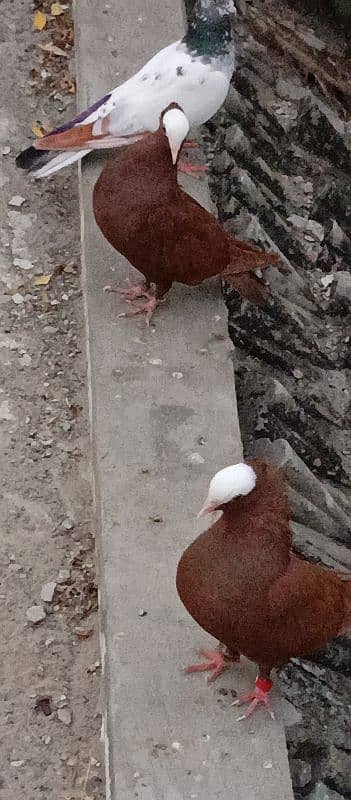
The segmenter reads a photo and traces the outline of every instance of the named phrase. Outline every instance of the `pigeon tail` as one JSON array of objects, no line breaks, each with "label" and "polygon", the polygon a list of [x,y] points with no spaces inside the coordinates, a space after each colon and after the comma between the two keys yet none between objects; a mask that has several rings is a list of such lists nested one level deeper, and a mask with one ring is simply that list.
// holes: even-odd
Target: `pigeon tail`
[{"label": "pigeon tail", "polygon": [[265,305],[269,295],[269,288],[266,283],[262,278],[255,274],[255,269],[265,269],[277,262],[279,258],[276,254],[257,251],[248,243],[232,238],[231,247],[232,258],[230,263],[222,273],[222,277],[240,294],[242,298],[248,300],[254,304],[260,306]]}]

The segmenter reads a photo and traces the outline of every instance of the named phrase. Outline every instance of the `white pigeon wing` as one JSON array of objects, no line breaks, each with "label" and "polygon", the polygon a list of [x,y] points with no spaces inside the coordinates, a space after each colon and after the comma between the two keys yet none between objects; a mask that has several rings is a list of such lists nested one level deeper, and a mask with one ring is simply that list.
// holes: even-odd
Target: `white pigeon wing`
[{"label": "white pigeon wing", "polygon": [[[98,120],[94,126],[94,135],[102,133],[100,120],[105,119],[104,130],[113,136],[124,136],[143,131],[155,131],[158,127],[161,112],[172,102],[177,102],[188,118],[191,126],[201,124],[209,119],[216,112],[223,102],[228,92],[231,70],[227,72],[217,69],[216,60],[205,62],[200,58],[191,55],[182,41],[172,44],[160,51],[135,75],[113,91],[107,102],[91,116]],[[94,121],[88,117],[85,122]]]}]

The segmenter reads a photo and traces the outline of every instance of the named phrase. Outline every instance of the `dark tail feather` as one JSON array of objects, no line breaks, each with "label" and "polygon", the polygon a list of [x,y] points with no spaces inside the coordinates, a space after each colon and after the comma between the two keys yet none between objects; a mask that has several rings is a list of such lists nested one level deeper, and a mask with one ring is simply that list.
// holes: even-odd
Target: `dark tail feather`
[{"label": "dark tail feather", "polygon": [[247,272],[249,273],[241,274],[225,275],[223,276],[240,295],[243,298],[258,306],[264,306],[266,303],[269,296],[269,288],[263,279],[256,276],[254,272]]},{"label": "dark tail feather", "polygon": [[242,297],[259,306],[263,306],[267,301],[269,294],[269,289],[264,280],[255,274],[255,269],[265,269],[279,261],[279,257],[275,254],[255,250],[252,246],[245,242],[241,242],[240,240],[232,239],[231,246],[231,261],[221,275]]},{"label": "dark tail feather", "polygon": [[16,165],[18,168],[26,170],[30,172],[39,169],[50,161],[56,154],[51,151],[45,150],[38,151],[35,147],[31,146],[19,153],[16,159]]}]

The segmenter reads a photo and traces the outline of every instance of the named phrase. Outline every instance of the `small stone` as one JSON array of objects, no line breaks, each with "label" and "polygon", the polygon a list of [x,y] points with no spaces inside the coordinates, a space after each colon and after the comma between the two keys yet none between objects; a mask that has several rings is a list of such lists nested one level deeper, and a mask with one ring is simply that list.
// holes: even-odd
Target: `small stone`
[{"label": "small stone", "polygon": [[37,672],[38,677],[44,677],[45,671],[44,672],[44,667],[41,663],[38,667]]},{"label": "small stone", "polygon": [[290,767],[292,783],[294,789],[301,789],[308,785],[312,778],[312,772],[310,764],[301,759],[292,759],[290,763]]},{"label": "small stone", "polygon": [[335,295],[338,299],[346,301],[351,304],[351,274],[346,271],[340,271],[335,276],[336,280]]},{"label": "small stone", "polygon": [[67,726],[70,726],[72,722],[72,714],[71,710],[67,707],[63,707],[58,709],[57,714],[58,720]]},{"label": "small stone", "polygon": [[74,523],[70,518],[66,518],[62,523],[61,526],[63,529],[68,531],[73,529],[74,527]]},{"label": "small stone", "polygon": [[293,370],[293,374],[294,376],[297,380],[301,380],[303,377],[303,372],[298,368],[296,368]]},{"label": "small stone", "polygon": [[183,378],[183,373],[179,372],[174,372],[173,371],[172,376],[178,380],[179,380]]},{"label": "small stone", "polygon": [[27,259],[21,258],[15,258],[13,262],[15,267],[16,267],[23,270],[29,270],[33,269],[33,265],[32,262]]},{"label": "small stone", "polygon": [[193,452],[195,453],[191,453],[188,457],[188,461],[193,464],[201,464],[205,462],[205,460],[199,453]]},{"label": "small stone", "polygon": [[150,359],[149,362],[150,365],[161,366],[163,362],[162,363],[162,359],[156,358],[154,359]]},{"label": "small stone", "polygon": [[13,294],[12,297],[13,302],[17,305],[22,304],[24,301],[24,296],[21,294],[16,292],[16,293]]},{"label": "small stone", "polygon": [[330,275],[326,275],[321,278],[320,282],[324,289],[326,289],[333,283],[334,279],[334,274],[328,274]]},{"label": "small stone", "polygon": [[16,761],[11,761],[11,766],[16,768],[24,766],[25,762],[24,760],[14,760]]},{"label": "small stone", "polygon": [[53,599],[55,592],[56,587],[57,583],[53,581],[45,583],[42,587],[40,597],[44,602],[51,603]]},{"label": "small stone", "polygon": [[31,356],[27,353],[26,352],[19,360],[21,365],[25,367],[29,367],[31,365],[32,361],[32,360]]},{"label": "small stone", "polygon": [[2,149],[1,154],[2,156],[6,156],[6,155],[10,154],[11,150],[12,149],[8,146],[7,146]]},{"label": "small stone", "polygon": [[34,605],[27,610],[26,615],[27,619],[31,624],[36,625],[42,622],[46,617],[46,613],[43,607],[41,606]]},{"label": "small stone", "polygon": [[25,203],[26,199],[23,197],[19,195],[15,195],[8,201],[8,205],[14,207],[20,207]]},{"label": "small stone", "polygon": [[58,574],[57,579],[57,583],[61,585],[62,584],[66,584],[70,581],[71,575],[70,570],[66,569],[61,569]]},{"label": "small stone", "polygon": [[174,752],[179,752],[182,748],[182,746],[180,742],[176,741],[174,741],[171,746],[172,750],[176,751]]},{"label": "small stone", "polygon": [[138,613],[139,617],[145,617],[147,615],[147,611],[142,608],[140,608]]},{"label": "small stone", "polygon": [[263,763],[263,768],[266,769],[271,769],[273,766],[273,764],[271,760],[270,760]]},{"label": "small stone", "polygon": [[52,740],[50,736],[48,735],[47,735],[43,737],[42,741],[43,741],[45,745],[49,745],[50,744]]},{"label": "small stone", "polygon": [[313,790],[306,798],[306,800],[343,800],[342,796],[328,787],[322,782],[318,782],[315,786]]}]

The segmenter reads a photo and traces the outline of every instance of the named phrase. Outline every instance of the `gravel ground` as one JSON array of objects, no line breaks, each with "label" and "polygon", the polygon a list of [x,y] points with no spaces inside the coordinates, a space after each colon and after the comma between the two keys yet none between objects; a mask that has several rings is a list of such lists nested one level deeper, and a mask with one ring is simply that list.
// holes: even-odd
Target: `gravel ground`
[{"label": "gravel ground", "polygon": [[[104,796],[101,727],[99,647],[96,586],[94,567],[94,534],[86,382],[86,366],[82,296],[79,273],[79,217],[76,170],[70,170],[50,181],[34,182],[15,169],[15,154],[32,138],[31,127],[45,127],[48,121],[71,115],[75,108],[72,52],[73,36],[69,2],[58,18],[50,15],[50,3],[3,0],[1,7],[0,55],[4,68],[0,76],[0,93],[3,99],[0,130],[1,310],[0,359],[0,430],[2,449],[2,481],[1,514],[4,521],[1,567],[2,632],[0,650],[2,669],[2,796],[19,800],[99,800]],[[42,32],[33,27],[34,9],[48,13]],[[48,52],[54,45],[63,55]]]}]

